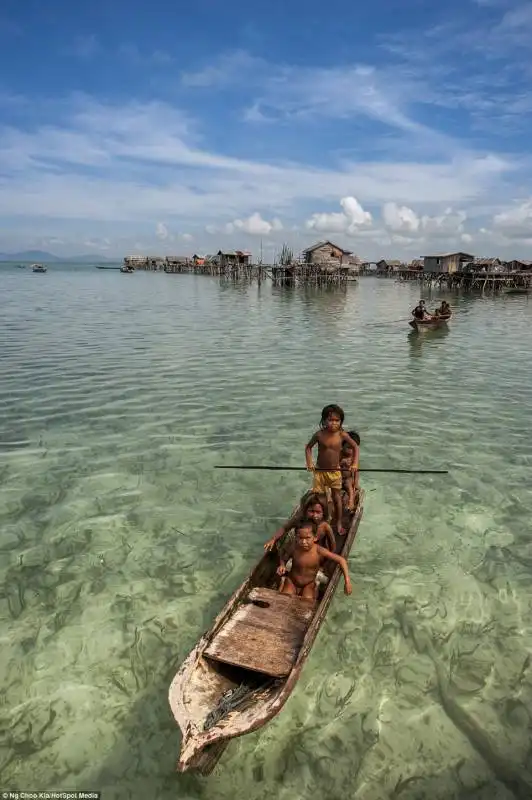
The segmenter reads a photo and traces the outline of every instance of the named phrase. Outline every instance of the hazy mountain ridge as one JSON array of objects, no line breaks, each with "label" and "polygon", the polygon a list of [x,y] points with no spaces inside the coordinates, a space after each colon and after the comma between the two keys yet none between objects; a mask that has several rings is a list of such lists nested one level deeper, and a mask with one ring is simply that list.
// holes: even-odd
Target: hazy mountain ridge
[{"label": "hazy mountain ridge", "polygon": [[116,262],[120,261],[119,257],[115,259],[100,255],[94,255],[86,254],[67,257],[60,257],[54,254],[44,251],[36,250],[28,250],[14,253],[0,253],[0,261],[13,261],[32,262],[55,263],[91,263]]}]

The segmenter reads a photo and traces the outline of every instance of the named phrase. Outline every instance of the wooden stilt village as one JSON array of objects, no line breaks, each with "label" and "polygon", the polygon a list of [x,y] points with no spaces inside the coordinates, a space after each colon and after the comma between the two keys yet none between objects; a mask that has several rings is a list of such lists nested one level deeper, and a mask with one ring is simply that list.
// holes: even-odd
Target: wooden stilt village
[{"label": "wooden stilt village", "polygon": [[296,257],[287,245],[283,246],[273,264],[253,262],[251,252],[243,250],[220,250],[213,255],[171,256],[129,255],[124,258],[125,270],[163,271],[169,274],[191,273],[199,275],[216,276],[223,280],[257,282],[269,281],[278,286],[312,285],[317,286],[344,286],[365,276],[393,279],[399,282],[417,282],[423,286],[448,290],[489,291],[514,290],[517,294],[532,291],[532,261],[504,261],[498,258],[480,258],[463,252],[432,255],[406,263],[396,260],[365,261],[351,252],[328,240],[317,242]]},{"label": "wooden stilt village", "polygon": [[318,243],[304,251],[296,258],[290,248],[284,245],[275,264],[253,263],[251,253],[243,250],[219,251],[215,255],[171,256],[126,256],[123,263],[126,268],[137,270],[162,271],[172,274],[183,273],[217,276],[223,279],[239,281],[263,281],[268,279],[277,285],[313,284],[318,285],[338,285],[357,280],[362,261],[350,252],[327,241]]}]

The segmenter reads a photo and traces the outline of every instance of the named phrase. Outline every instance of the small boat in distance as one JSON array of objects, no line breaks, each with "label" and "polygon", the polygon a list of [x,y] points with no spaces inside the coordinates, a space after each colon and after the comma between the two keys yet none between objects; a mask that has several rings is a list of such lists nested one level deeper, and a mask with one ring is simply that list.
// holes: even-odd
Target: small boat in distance
[{"label": "small boat in distance", "polygon": [[47,271],[47,267],[46,267],[41,264],[33,264],[32,267],[32,271],[35,273],[46,273]]},{"label": "small boat in distance", "polygon": [[104,270],[117,270],[115,271],[121,270],[121,267],[117,265],[95,265],[97,269]]},{"label": "small boat in distance", "polygon": [[509,289],[504,293],[507,295],[526,295],[530,294],[531,291],[529,287],[515,287]]},{"label": "small boat in distance", "polygon": [[[258,730],[280,712],[297,683],[336,590],[341,574],[341,566],[331,561],[321,566],[327,582],[321,585],[316,603],[279,592],[280,578],[277,574],[278,557],[275,551],[264,554],[187,657],[172,681],[169,691],[169,705],[182,733],[181,750],[177,767],[179,772],[196,771],[207,776],[214,768],[231,739]],[[364,492],[360,489],[356,509],[346,515],[344,523],[348,533],[342,537],[336,536],[336,552],[347,559],[355,539],[363,511]]]},{"label": "small boat in distance", "polygon": [[134,273],[134,269],[131,267],[127,266],[123,266],[121,267],[120,268],[120,272],[126,274],[132,274]]},{"label": "small boat in distance", "polygon": [[451,318],[451,314],[444,316],[434,316],[428,319],[421,320],[417,319],[414,319],[409,322],[410,327],[417,331],[434,330],[441,328],[446,327],[448,322]]}]

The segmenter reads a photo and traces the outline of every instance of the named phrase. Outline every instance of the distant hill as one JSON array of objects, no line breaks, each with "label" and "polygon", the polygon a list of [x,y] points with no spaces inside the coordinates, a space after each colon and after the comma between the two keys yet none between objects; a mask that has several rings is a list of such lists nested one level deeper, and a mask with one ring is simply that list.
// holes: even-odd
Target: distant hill
[{"label": "distant hill", "polygon": [[120,261],[120,259],[111,259],[105,256],[99,254],[91,255],[86,254],[68,257],[60,257],[46,251],[34,250],[29,250],[13,253],[0,253],[0,261],[13,261],[32,262],[55,263],[94,263]]},{"label": "distant hill", "polygon": [[75,255],[71,257],[67,258],[61,258],[60,260],[64,262],[75,263],[86,263],[95,264],[107,262],[113,262],[117,263],[122,261],[122,258],[109,258],[105,256],[99,255],[92,255],[86,254],[84,255]]},{"label": "distant hill", "polygon": [[37,250],[29,250],[13,253],[4,253],[0,254],[0,259],[7,261],[16,261],[51,262],[58,262],[62,260],[58,257],[48,252]]}]

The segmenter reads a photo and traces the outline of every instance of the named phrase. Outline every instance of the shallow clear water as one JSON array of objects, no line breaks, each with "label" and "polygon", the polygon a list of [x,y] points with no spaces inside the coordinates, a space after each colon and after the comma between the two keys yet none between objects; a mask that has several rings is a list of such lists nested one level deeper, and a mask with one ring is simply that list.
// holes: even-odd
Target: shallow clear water
[{"label": "shallow clear water", "polygon": [[[377,324],[404,318],[418,298],[416,287],[367,278],[343,292],[232,285],[207,277],[53,268],[45,275],[0,268],[0,776],[3,787],[100,789],[106,798],[240,798],[355,797],[364,800],[469,797],[490,799],[532,796],[531,716],[532,712],[532,547],[530,527],[532,508],[532,304],[525,298],[452,298],[456,314],[448,332],[410,336],[406,323]],[[214,471],[215,463],[303,465],[305,445],[328,401],[345,407],[347,424],[362,433],[362,466],[449,467],[449,476],[365,475],[366,507],[350,566],[355,593],[349,598],[338,592],[294,695],[278,718],[262,731],[235,741],[209,779],[174,774],[180,736],[167,705],[167,687],[179,664],[261,553],[261,546],[309,485],[306,473]]]}]

